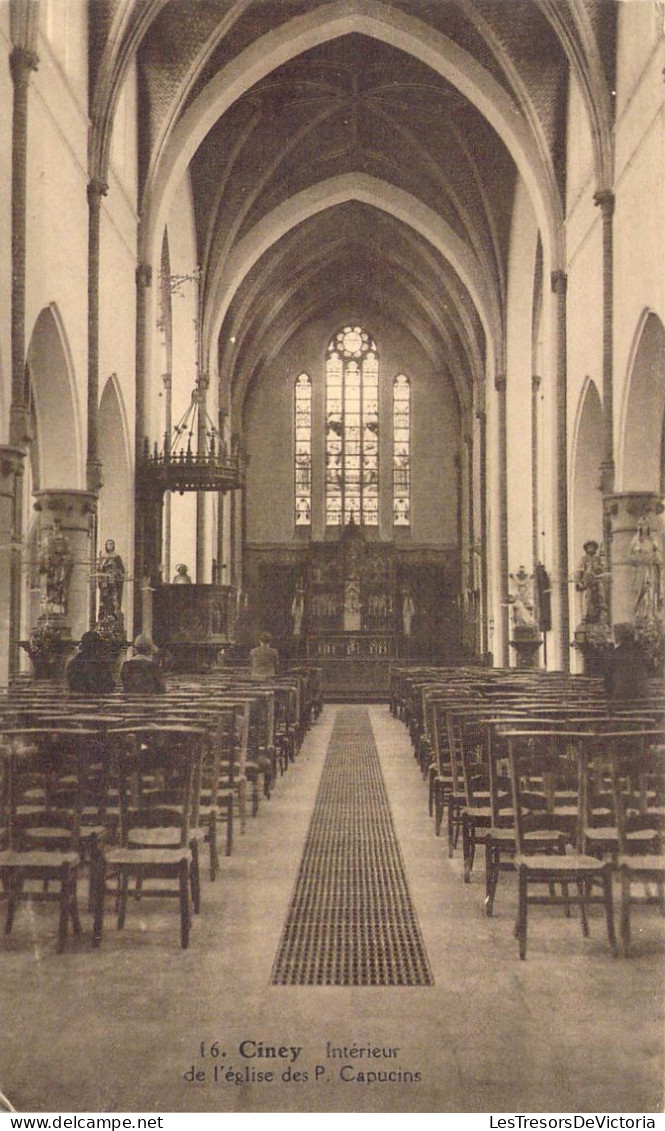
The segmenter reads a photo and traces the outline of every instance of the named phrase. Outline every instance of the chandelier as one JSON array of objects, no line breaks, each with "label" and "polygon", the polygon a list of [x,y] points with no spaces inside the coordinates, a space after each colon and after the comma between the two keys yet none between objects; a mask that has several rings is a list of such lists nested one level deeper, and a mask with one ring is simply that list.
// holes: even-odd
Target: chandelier
[{"label": "chandelier", "polygon": [[161,451],[156,441],[151,451],[146,437],[141,472],[145,486],[161,491],[190,492],[226,492],[239,487],[241,483],[239,453],[235,447],[231,452],[205,409],[202,390],[198,386],[192,393],[190,404],[170,436],[166,433]]},{"label": "chandelier", "polygon": [[145,490],[157,492],[226,492],[241,486],[241,469],[238,447],[234,442],[230,451],[219,429],[213,424],[206,407],[207,375],[201,373],[199,366],[200,347],[199,330],[200,318],[199,305],[200,267],[190,274],[162,275],[161,284],[169,294],[180,294],[183,284],[193,283],[195,287],[195,319],[197,374],[189,406],[170,434],[167,428],[161,449],[155,440],[151,451],[147,436],[138,470],[140,481]]}]

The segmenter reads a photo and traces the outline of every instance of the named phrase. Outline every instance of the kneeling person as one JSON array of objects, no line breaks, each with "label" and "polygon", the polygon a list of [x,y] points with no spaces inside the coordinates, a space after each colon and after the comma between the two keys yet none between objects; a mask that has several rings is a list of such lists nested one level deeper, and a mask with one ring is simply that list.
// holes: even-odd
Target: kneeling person
[{"label": "kneeling person", "polygon": [[154,658],[157,649],[147,635],[139,634],[134,643],[134,656],[123,663],[121,670],[121,678],[123,691],[132,693],[151,694],[159,694],[164,693],[166,689],[163,676]]}]

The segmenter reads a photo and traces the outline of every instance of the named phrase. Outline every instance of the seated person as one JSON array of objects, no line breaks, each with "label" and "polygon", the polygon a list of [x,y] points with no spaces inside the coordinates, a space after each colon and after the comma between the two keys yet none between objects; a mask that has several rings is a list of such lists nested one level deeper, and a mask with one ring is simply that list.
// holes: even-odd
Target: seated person
[{"label": "seated person", "polygon": [[114,691],[115,685],[112,662],[109,658],[103,641],[95,631],[88,631],[82,635],[78,650],[68,663],[66,671],[66,681],[70,691],[88,694],[106,694]]},{"label": "seated person", "polygon": [[604,675],[605,690],[610,701],[641,699],[649,695],[648,671],[636,638],[634,628],[630,623],[614,625],[616,646],[609,656]]},{"label": "seated person", "polygon": [[276,649],[271,646],[272,638],[271,633],[261,633],[259,645],[250,651],[249,657],[250,661],[250,673],[253,679],[266,679],[276,675],[279,659],[279,655]]},{"label": "seated person", "polygon": [[191,577],[188,572],[188,566],[184,563],[176,565],[176,573],[173,580],[173,584],[180,585],[184,584],[189,585],[193,584]]},{"label": "seated person", "polygon": [[121,679],[124,692],[147,694],[161,694],[165,692],[166,688],[163,676],[158,665],[155,661],[156,648],[148,636],[140,633],[136,638],[133,646],[134,656],[123,663],[121,670]]}]

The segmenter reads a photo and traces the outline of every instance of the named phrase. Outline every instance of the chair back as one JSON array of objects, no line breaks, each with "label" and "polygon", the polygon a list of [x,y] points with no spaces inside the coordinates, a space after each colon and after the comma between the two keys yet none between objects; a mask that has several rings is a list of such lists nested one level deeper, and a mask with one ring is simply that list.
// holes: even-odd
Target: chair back
[{"label": "chair back", "polygon": [[637,825],[644,827],[653,827],[657,833],[662,833],[665,820],[665,745],[663,732],[659,730],[640,730],[629,735],[612,733],[608,737],[608,757],[617,833],[619,854],[624,855],[629,851],[628,833]]},{"label": "chair back", "polygon": [[150,828],[167,826],[177,831],[179,847],[187,846],[190,839],[190,830],[198,812],[201,787],[202,762],[207,736],[206,728],[174,723],[157,723],[149,726],[112,728],[107,735],[117,767],[120,811],[120,842],[123,847],[127,845],[128,832],[139,827]]}]

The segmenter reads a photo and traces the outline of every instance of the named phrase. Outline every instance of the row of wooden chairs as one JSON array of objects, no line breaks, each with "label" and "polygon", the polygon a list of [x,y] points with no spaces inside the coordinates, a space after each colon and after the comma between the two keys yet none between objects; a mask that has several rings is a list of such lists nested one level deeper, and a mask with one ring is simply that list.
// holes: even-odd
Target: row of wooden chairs
[{"label": "row of wooden chairs", "polygon": [[248,811],[256,817],[262,797],[269,797],[278,772],[284,772],[297,755],[308,722],[314,717],[306,674],[255,685],[234,672],[232,679],[218,675],[206,680],[172,679],[166,695],[147,698],[119,694],[92,698],[69,695],[60,687],[38,684],[16,688],[0,701],[0,880],[7,907],[5,934],[10,932],[21,899],[55,900],[59,903],[58,950],[63,950],[69,925],[77,935],[82,927],[76,893],[81,872],[88,873],[88,907],[93,917],[93,944],[101,944],[105,911],[113,900],[119,929],[124,926],[130,895],[137,901],[149,895],[176,896],[179,902],[181,946],[188,946],[192,914],[201,907],[201,852],[206,849],[211,881],[217,877],[220,868],[218,832],[226,826],[225,852],[231,855],[236,824],[244,832]]},{"label": "row of wooden chairs", "polygon": [[[662,837],[665,814],[663,702],[657,685],[651,700],[637,704],[608,705],[600,681],[551,673],[506,673],[469,669],[446,671],[401,668],[394,677],[391,710],[409,726],[415,756],[428,783],[428,811],[440,836],[447,815],[448,854],[455,855],[461,835],[463,880],[470,883],[478,844],[485,846],[485,911],[492,915],[501,871],[517,872],[519,879],[517,933],[521,957],[526,955],[526,926],[527,890],[539,874],[548,891],[536,901],[563,904],[567,915],[573,902],[579,904],[583,931],[588,932],[587,908],[595,885],[605,906],[611,949],[616,947],[611,909],[613,875],[621,875],[621,937],[625,954],[630,948],[631,886],[635,878],[646,877],[657,887],[653,900],[664,911]],[[520,767],[517,737],[526,744],[531,762]],[[648,769],[649,789],[644,786]]]}]

